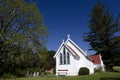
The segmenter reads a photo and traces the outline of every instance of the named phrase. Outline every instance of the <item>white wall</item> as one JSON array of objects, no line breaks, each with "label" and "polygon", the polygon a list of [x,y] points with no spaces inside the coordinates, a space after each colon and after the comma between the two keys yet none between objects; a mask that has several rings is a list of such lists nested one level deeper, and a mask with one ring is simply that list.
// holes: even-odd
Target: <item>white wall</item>
[{"label": "white wall", "polygon": [[[69,43],[69,39],[68,39],[65,44],[69,45],[77,54],[77,55],[74,54],[76,53],[72,53],[68,52],[70,53],[70,64],[66,64],[64,65],[60,64],[59,56],[60,55],[58,54],[63,52],[63,45],[61,49],[57,54],[59,55],[56,55],[56,75],[58,75],[58,72],[61,72],[57,70],[69,70],[65,72],[67,72],[66,76],[74,76],[78,75],[79,70],[81,67],[85,67],[89,69],[90,74],[93,74],[94,72],[94,67],[93,62],[92,62],[85,57],[85,55],[88,55],[82,51],[80,53],[80,49],[79,51],[75,46],[77,44],[73,45],[70,41]],[[77,59],[76,59],[75,56],[78,56],[81,58]],[[66,49],[66,51],[69,51],[69,50]]]},{"label": "white wall", "polygon": [[77,65],[76,71],[78,71],[75,73],[79,73],[78,72],[81,67],[85,67],[89,69],[90,74],[93,74],[94,72],[94,67],[93,62],[92,62],[86,58],[83,54],[84,53],[82,53],[75,47],[69,42],[66,44],[69,45],[71,47],[73,48],[71,49],[74,49],[76,53],[80,56],[80,59],[74,64]]},{"label": "white wall", "polygon": [[[70,55],[70,64],[67,64],[63,65],[65,64],[60,64],[59,57],[59,55],[56,56],[56,74],[57,76],[59,71],[57,70],[68,70],[67,73],[67,75],[70,75],[68,76],[73,75],[71,76],[77,75],[76,71],[77,65],[76,66],[77,62],[77,61],[76,59],[75,61],[73,56],[69,51]],[[63,50],[59,51],[62,52],[62,51]],[[67,49],[67,51],[68,51],[68,50]]]},{"label": "white wall", "polygon": [[[59,71],[57,70],[69,70],[67,72],[67,76],[74,76],[78,75],[78,72],[81,67],[85,67],[89,69],[90,74],[94,73],[94,69],[93,64],[92,62],[85,58],[85,56],[83,56],[79,51],[78,53],[80,57],[79,61],[78,59],[74,59],[76,58],[71,54],[70,55],[70,64],[62,65],[60,65],[59,61],[60,63],[59,59],[59,55],[56,56],[56,74],[57,76]],[[62,52],[62,51],[63,50],[59,51]]]}]

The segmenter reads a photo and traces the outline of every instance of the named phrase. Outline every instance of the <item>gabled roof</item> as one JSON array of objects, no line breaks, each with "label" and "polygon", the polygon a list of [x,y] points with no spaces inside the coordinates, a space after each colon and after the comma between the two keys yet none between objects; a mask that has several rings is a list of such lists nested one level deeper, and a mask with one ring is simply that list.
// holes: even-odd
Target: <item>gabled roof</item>
[{"label": "gabled roof", "polygon": [[79,59],[80,57],[69,45],[65,44],[67,48],[74,56],[78,56]]},{"label": "gabled roof", "polygon": [[63,41],[56,53],[53,58],[57,57],[56,56],[56,54],[57,56],[60,50],[64,44],[64,39]]},{"label": "gabled roof", "polygon": [[93,61],[93,64],[101,64],[101,59],[99,54],[95,55],[91,55],[90,57]]},{"label": "gabled roof", "polygon": [[68,38],[65,43],[67,44],[69,42],[80,52],[89,60],[92,61],[86,53],[78,46],[75,42],[70,39],[70,35],[68,35]]},{"label": "gabled roof", "polygon": [[55,59],[56,55],[58,55],[59,52],[62,47],[64,46],[75,56],[76,56],[80,58],[79,54],[70,46],[66,43],[70,42],[70,44],[71,44],[80,52],[89,60],[92,61],[84,51],[78,46],[77,45],[77,44],[70,39],[70,35],[68,35],[68,40],[67,38],[66,42],[63,41],[59,48],[54,56]]},{"label": "gabled roof", "polygon": [[69,42],[79,51],[85,56],[87,56],[87,55],[79,46],[68,37],[67,41],[66,42],[66,43]]},{"label": "gabled roof", "polygon": [[61,45],[54,56],[54,58],[55,58],[57,54],[58,54],[60,50],[63,46],[70,51],[73,56],[78,56],[80,59],[80,57],[71,47],[64,43],[61,44]]}]

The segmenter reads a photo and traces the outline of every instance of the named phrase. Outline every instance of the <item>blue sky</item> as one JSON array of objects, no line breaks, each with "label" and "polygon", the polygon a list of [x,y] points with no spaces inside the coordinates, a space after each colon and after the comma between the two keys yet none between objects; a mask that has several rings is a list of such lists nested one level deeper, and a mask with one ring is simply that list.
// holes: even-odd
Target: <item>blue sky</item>
[{"label": "blue sky", "polygon": [[[96,53],[94,51],[90,51],[88,50],[90,46],[89,45],[87,42],[83,41],[83,39],[82,37],[84,33],[88,32],[88,23],[90,16],[89,18],[89,13],[90,13],[94,5],[98,0],[41,0],[37,0],[37,4],[43,17],[44,22],[47,27],[50,34],[48,38],[47,47],[48,50],[54,50],[56,51],[59,47],[63,39],[65,40],[67,39],[67,35],[70,34],[71,39],[81,48],[85,51],[89,52],[88,53],[88,54],[92,54]],[[101,2],[108,8],[110,8],[110,12],[114,14],[116,17],[120,11],[120,0],[99,0]]]}]

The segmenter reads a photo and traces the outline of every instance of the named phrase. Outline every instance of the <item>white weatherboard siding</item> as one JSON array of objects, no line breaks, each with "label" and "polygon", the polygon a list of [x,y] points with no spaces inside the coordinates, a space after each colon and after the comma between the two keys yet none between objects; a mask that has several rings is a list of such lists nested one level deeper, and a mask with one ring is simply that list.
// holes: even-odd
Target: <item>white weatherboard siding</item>
[{"label": "white weatherboard siding", "polygon": [[83,67],[85,67],[89,69],[89,74],[93,74],[94,72],[94,67],[97,66],[93,64],[93,62],[88,56],[81,48],[77,46],[78,45],[74,43],[70,38],[70,36],[68,36],[68,40],[67,38],[66,42],[63,41],[56,53],[54,57],[55,59],[56,57],[56,75],[61,75],[70,76],[74,76],[78,75],[79,69]]},{"label": "white weatherboard siding", "polygon": [[[57,55],[56,58],[56,75],[57,75],[61,74],[58,72],[62,72],[60,73],[64,72],[63,73],[63,74],[67,72],[66,76],[67,75],[77,75],[76,70],[77,66],[72,66],[77,64],[77,62],[78,61],[74,60],[74,58],[71,53],[67,50],[65,51],[68,51],[70,54],[70,64],[60,64],[60,60],[59,59],[60,55]],[[60,70],[67,70],[69,71],[58,71]],[[61,49],[60,53],[62,51]],[[72,63],[73,65],[71,65]]]}]

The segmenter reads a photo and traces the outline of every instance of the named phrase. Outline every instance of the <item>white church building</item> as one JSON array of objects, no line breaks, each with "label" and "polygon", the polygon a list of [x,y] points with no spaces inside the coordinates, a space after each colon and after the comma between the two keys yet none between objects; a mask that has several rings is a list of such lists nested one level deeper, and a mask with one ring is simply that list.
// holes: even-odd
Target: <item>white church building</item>
[{"label": "white church building", "polygon": [[101,55],[98,55],[88,56],[88,54],[83,51],[77,44],[70,39],[70,35],[68,35],[68,37],[66,41],[65,42],[63,41],[60,46],[55,55],[54,54],[54,58],[56,58],[56,73],[57,77],[58,75],[73,76],[77,76],[80,68],[85,67],[89,69],[89,74],[93,74],[94,73],[94,69],[98,69],[100,66],[104,72],[104,66],[103,62],[101,58]]}]

